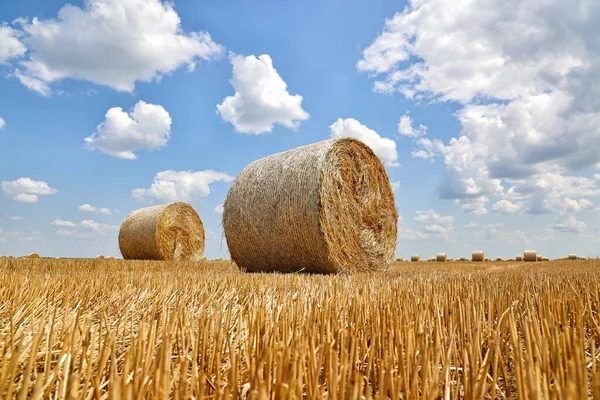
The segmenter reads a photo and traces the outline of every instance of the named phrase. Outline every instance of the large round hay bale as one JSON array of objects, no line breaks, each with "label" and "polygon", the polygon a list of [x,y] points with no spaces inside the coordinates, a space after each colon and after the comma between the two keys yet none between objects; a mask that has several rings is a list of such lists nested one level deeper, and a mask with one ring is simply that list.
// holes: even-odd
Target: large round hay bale
[{"label": "large round hay bale", "polygon": [[436,261],[439,262],[445,262],[447,261],[447,257],[446,253],[438,253],[436,256]]},{"label": "large round hay bale", "polygon": [[484,253],[484,252],[480,250],[478,251],[473,251],[472,254],[472,261],[479,261],[481,262],[485,260]]},{"label": "large round hay bale", "polygon": [[411,262],[416,262],[420,261],[420,256],[418,254],[414,254],[412,255],[411,256]]},{"label": "large round hay bale", "polygon": [[572,253],[570,254],[568,254],[568,259],[571,260],[577,260],[577,255]]},{"label": "large round hay bale", "polygon": [[198,261],[202,257],[205,245],[205,233],[202,221],[191,205],[183,202],[175,202],[168,204],[153,206],[135,210],[126,217],[121,226],[118,240],[121,253],[124,259]]},{"label": "large round hay bale", "polygon": [[523,261],[528,262],[533,262],[537,261],[537,251],[535,250],[525,250],[524,253],[523,257]]},{"label": "large round hay bale", "polygon": [[27,258],[33,258],[31,259],[35,258],[38,259],[36,258],[40,258],[39,254],[35,253],[32,253],[28,255]]},{"label": "large round hay bale", "polygon": [[248,165],[234,181],[224,202],[223,225],[228,247],[233,260],[243,270],[251,272],[261,271],[334,273],[339,272],[385,270],[391,265],[396,247],[398,215],[391,185],[383,164],[368,146],[357,140],[343,137],[331,139],[297,148],[260,159]]},{"label": "large round hay bale", "polygon": [[519,256],[521,255],[517,256],[516,256],[515,260],[518,261],[523,261],[523,256]]}]

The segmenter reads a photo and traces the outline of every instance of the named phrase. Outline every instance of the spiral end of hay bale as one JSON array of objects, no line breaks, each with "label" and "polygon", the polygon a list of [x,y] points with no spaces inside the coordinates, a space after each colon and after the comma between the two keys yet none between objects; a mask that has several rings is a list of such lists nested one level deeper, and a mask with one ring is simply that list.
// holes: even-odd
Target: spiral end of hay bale
[{"label": "spiral end of hay bale", "polygon": [[478,251],[473,251],[472,254],[472,261],[476,261],[481,262],[485,260],[484,253],[484,252],[480,250]]},{"label": "spiral end of hay bale", "polygon": [[39,259],[40,258],[39,254],[35,253],[32,253],[28,255],[27,258],[35,259]]},{"label": "spiral end of hay bale", "polygon": [[420,260],[420,256],[418,254],[414,254],[412,255],[411,256],[411,262],[419,262]]},{"label": "spiral end of hay bale", "polygon": [[122,223],[119,234],[119,247],[124,259],[153,260],[195,261],[200,260],[204,251],[205,241],[205,232],[201,219],[190,204],[182,202],[176,202],[167,204],[143,208],[131,212]]},{"label": "spiral end of hay bale", "polygon": [[568,254],[568,259],[571,260],[577,260],[577,255],[572,253],[570,254]]},{"label": "spiral end of hay bale", "polygon": [[223,223],[226,239],[232,258],[240,268],[249,272],[298,272],[330,273],[383,270],[389,268],[394,258],[397,236],[398,215],[391,185],[383,164],[368,146],[357,140],[349,138],[335,138],[279,153],[257,160],[246,167],[233,182],[224,204]]},{"label": "spiral end of hay bale", "polygon": [[446,253],[438,253],[436,256],[436,261],[439,262],[445,262],[447,261],[447,257]]}]

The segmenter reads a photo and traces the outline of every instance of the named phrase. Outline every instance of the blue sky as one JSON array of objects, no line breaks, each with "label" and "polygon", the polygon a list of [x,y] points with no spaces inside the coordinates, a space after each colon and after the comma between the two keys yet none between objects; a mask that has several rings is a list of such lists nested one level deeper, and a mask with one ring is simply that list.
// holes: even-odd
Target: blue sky
[{"label": "blue sky", "polygon": [[118,255],[117,233],[123,218],[133,209],[174,200],[189,201],[199,213],[207,230],[206,257],[228,257],[218,212],[232,179],[249,163],[257,158],[338,135],[354,136],[369,144],[386,164],[401,217],[397,255],[407,257],[416,252],[427,258],[442,250],[453,258],[481,248],[491,257],[511,257],[530,247],[549,257],[561,257],[572,251],[584,256],[597,254],[600,147],[600,87],[600,51],[593,38],[599,35],[600,5],[582,0],[573,8],[570,1],[517,1],[461,2],[455,7],[442,0],[404,2],[314,1],[303,2],[233,1],[88,0],[84,1],[25,0],[0,4],[0,253],[17,256],[36,251],[44,256]]}]

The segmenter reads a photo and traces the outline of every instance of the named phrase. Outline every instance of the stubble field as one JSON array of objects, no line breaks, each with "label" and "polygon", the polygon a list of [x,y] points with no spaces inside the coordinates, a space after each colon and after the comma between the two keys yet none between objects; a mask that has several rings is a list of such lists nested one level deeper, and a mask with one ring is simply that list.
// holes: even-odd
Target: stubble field
[{"label": "stubble field", "polygon": [[169,398],[316,399],[359,398],[426,399],[449,398],[600,398],[599,346],[600,263],[593,260],[526,263],[518,262],[395,263],[387,273],[328,276],[296,274],[244,274],[228,262],[179,263],[64,259],[0,259],[0,398]]}]

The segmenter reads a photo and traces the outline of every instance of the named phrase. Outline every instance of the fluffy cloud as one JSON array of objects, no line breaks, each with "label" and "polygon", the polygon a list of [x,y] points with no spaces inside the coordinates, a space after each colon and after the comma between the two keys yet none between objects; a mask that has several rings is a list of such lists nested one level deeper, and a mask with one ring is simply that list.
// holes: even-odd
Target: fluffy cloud
[{"label": "fluffy cloud", "polygon": [[492,212],[496,214],[515,214],[523,208],[523,203],[514,203],[508,200],[503,199],[495,203],[492,207]]},{"label": "fluffy cloud", "polygon": [[36,181],[29,178],[20,178],[13,181],[2,181],[0,185],[5,193],[13,197],[14,201],[29,203],[37,203],[39,195],[53,195],[57,193],[57,189],[51,188],[45,181]]},{"label": "fluffy cloud", "polygon": [[194,172],[190,171],[178,171],[168,170],[157,173],[151,186],[147,189],[133,189],[132,194],[133,198],[141,200],[178,201],[189,201],[195,197],[207,197],[210,193],[210,184],[217,182],[230,182],[235,179],[226,173],[208,170]]},{"label": "fluffy cloud", "polygon": [[217,104],[217,112],[223,120],[232,123],[236,131],[240,133],[257,134],[271,132],[275,124],[280,124],[288,128],[296,129],[302,121],[308,119],[310,115],[302,109],[301,103],[304,98],[300,95],[290,95],[287,89],[287,84],[279,75],[273,65],[271,57],[264,53],[257,58],[253,55],[245,57],[241,55],[232,55],[230,59],[233,66],[233,76],[230,82],[235,91],[235,95],[226,97],[221,104]]},{"label": "fluffy cloud", "polygon": [[170,138],[171,118],[169,114],[162,106],[150,104],[140,100],[129,114],[125,112],[119,107],[113,107],[107,111],[104,122],[98,125],[97,131],[85,139],[86,144],[89,149],[94,149],[117,158],[132,160],[138,159],[134,151],[143,150],[153,150],[165,146]]},{"label": "fluffy cloud", "polygon": [[220,205],[217,205],[214,209],[215,212],[221,214],[224,212],[224,205],[222,204],[218,204]]},{"label": "fluffy cloud", "polygon": [[421,125],[416,129],[412,127],[413,122],[411,117],[407,113],[400,118],[398,126],[398,134],[409,137],[414,138],[426,135],[427,131],[427,126]]},{"label": "fluffy cloud", "polygon": [[77,226],[76,224],[70,221],[67,221],[59,219],[55,219],[51,224],[59,227],[63,227],[72,228]]},{"label": "fluffy cloud", "polygon": [[0,65],[14,58],[18,58],[23,56],[26,51],[26,47],[19,39],[22,34],[18,31],[6,25],[0,24]]},{"label": "fluffy cloud", "polygon": [[577,199],[579,200],[568,198],[563,198],[564,212],[573,212],[577,213],[578,212],[594,210],[596,208],[592,202],[587,199]]},{"label": "fluffy cloud", "polygon": [[2,118],[0,118],[0,130],[4,128],[6,124],[5,120]]},{"label": "fluffy cloud", "polygon": [[551,228],[554,230],[561,232],[581,232],[587,228],[586,224],[582,221],[577,220],[574,215],[559,215],[555,220]]},{"label": "fluffy cloud", "polygon": [[377,132],[360,123],[357,119],[349,118],[345,119],[339,118],[329,127],[330,131],[331,137],[338,137],[343,136],[355,138],[363,142],[369,146],[382,161],[386,165],[392,167],[400,166],[397,161],[398,157],[396,147],[396,143],[390,139],[381,137]]},{"label": "fluffy cloud", "polygon": [[86,212],[92,212],[105,215],[112,215],[112,211],[108,208],[104,207],[96,207],[92,205],[88,204],[84,204],[79,206],[79,211]]},{"label": "fluffy cloud", "polygon": [[399,181],[393,181],[395,182],[390,182],[391,186],[393,190],[393,191],[397,191],[400,187],[401,186],[401,182]]},{"label": "fluffy cloud", "polygon": [[[387,20],[383,32],[364,51],[357,68],[377,78],[373,89],[382,92],[398,92],[410,99],[455,102],[461,105],[455,115],[461,125],[461,133],[447,143],[422,138],[412,156],[421,158],[444,157],[447,178],[437,190],[441,198],[460,199],[484,196],[499,196],[502,200],[514,201],[512,195],[519,194],[518,200],[529,202],[526,212],[541,213],[562,209],[562,198],[556,195],[561,192],[581,192],[572,182],[583,178],[572,175],[600,164],[600,154],[596,150],[600,145],[600,87],[596,84],[600,78],[600,49],[594,39],[600,35],[597,17],[600,13],[600,3],[582,0],[526,1],[519,0],[453,3],[442,0],[424,1],[412,0],[405,9]],[[596,182],[587,179],[585,191],[597,196]],[[410,134],[406,118],[402,129]],[[514,39],[527,34],[528,41]]]},{"label": "fluffy cloud", "polygon": [[64,221],[57,219],[52,224],[62,228],[56,231],[57,235],[65,237],[71,237],[83,239],[90,238],[96,235],[106,235],[107,233],[117,231],[120,227],[117,225],[102,224],[92,220],[83,220],[78,224],[68,221]]},{"label": "fluffy cloud", "polygon": [[443,216],[431,209],[422,211],[420,210],[416,212],[417,216],[416,215],[415,220],[424,224],[425,224],[425,231],[432,233],[446,233],[450,232],[454,230],[454,226],[453,224],[454,220],[453,216]]},{"label": "fluffy cloud", "polygon": [[8,219],[11,220],[17,221],[18,220],[23,220],[23,217],[21,216],[9,216]]},{"label": "fluffy cloud", "polygon": [[180,19],[170,2],[159,0],[86,0],[83,9],[72,5],[67,5],[61,8],[56,19],[41,20],[36,18],[30,21],[20,19],[24,42],[30,50],[28,59],[22,61],[14,74],[27,87],[42,94],[49,94],[51,83],[66,78],[82,79],[122,91],[133,92],[136,81],[148,82],[159,79],[184,65],[192,71],[199,60],[207,60],[219,57],[223,52],[222,47],[214,42],[207,32],[183,32]]},{"label": "fluffy cloud", "polygon": [[485,196],[481,196],[476,198],[470,198],[456,199],[455,202],[463,205],[461,207],[464,213],[476,215],[482,215],[487,214],[487,210],[485,206],[489,201],[489,198]]}]

